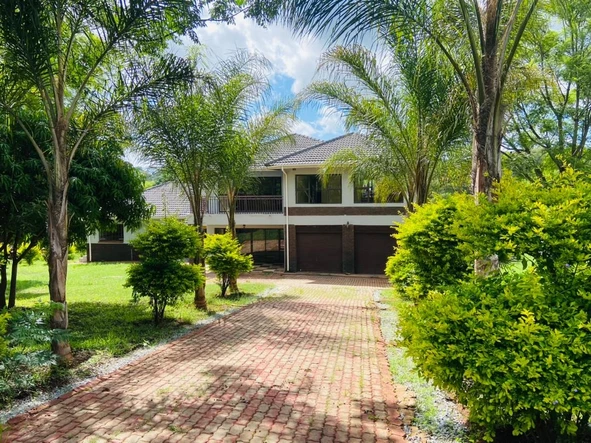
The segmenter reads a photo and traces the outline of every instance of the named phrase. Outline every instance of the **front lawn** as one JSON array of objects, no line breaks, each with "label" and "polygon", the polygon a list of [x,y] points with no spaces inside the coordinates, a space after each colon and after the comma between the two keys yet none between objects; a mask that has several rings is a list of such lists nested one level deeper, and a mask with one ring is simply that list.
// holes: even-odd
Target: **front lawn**
[{"label": "front lawn", "polygon": [[[272,287],[268,284],[250,283],[247,279],[239,281],[239,287],[244,294],[238,297],[220,298],[218,285],[210,281],[206,287],[206,293],[209,312],[197,311],[192,304],[192,296],[188,295],[175,306],[167,307],[164,322],[159,326],[155,327],[152,322],[151,312],[147,300],[137,303],[131,302],[131,289],[122,287],[125,281],[128,264],[94,263],[88,264],[70,263],[68,270],[67,295],[70,324],[70,340],[74,351],[100,352],[115,356],[119,356],[139,347],[155,343],[173,336],[186,326],[219,312],[249,304],[256,300],[256,295]],[[45,263],[36,263],[30,266],[20,265],[17,290],[17,308],[27,307],[31,308],[38,304],[47,305],[49,301],[48,288],[48,272]]]}]

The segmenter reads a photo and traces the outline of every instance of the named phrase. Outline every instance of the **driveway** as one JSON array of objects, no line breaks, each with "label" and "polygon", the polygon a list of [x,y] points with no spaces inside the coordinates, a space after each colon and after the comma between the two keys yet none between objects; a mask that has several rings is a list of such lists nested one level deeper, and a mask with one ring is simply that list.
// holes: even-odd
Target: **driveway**
[{"label": "driveway", "polygon": [[286,441],[317,442],[404,441],[384,348],[372,296],[373,291],[386,285],[385,280],[366,278],[297,276],[275,279],[277,287],[273,296],[162,347],[157,351],[107,376],[103,377],[28,414],[14,418],[2,441],[13,442],[191,442],[212,441],[267,442]]}]

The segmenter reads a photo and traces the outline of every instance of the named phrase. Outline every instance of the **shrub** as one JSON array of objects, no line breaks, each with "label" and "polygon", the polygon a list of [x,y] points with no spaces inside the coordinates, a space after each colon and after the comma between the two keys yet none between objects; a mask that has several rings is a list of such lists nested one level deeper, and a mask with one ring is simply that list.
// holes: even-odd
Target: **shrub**
[{"label": "shrub", "polygon": [[[582,434],[589,431],[589,413],[591,409],[591,195],[590,180],[570,170],[546,183],[522,183],[510,177],[504,179],[498,189],[496,202],[481,201],[478,205],[468,199],[457,198],[455,219],[449,226],[457,242],[453,256],[465,262],[497,255],[502,268],[486,277],[466,274],[455,281],[443,281],[433,276],[430,292],[401,313],[403,342],[421,372],[439,386],[454,393],[461,402],[468,406],[471,420],[487,440],[493,440],[500,431],[530,437],[536,441],[582,441]],[[414,265],[424,260],[424,249],[408,247],[409,262]],[[432,230],[431,243],[419,237],[419,241],[430,245],[432,251],[441,231]],[[427,214],[433,214],[441,203],[436,201],[434,208],[420,208]]]},{"label": "shrub", "polygon": [[8,341],[6,335],[8,326],[8,322],[11,316],[7,313],[2,313],[0,316],[0,359],[7,354],[8,348]]},{"label": "shrub", "polygon": [[591,324],[586,313],[591,311],[591,301],[584,302],[575,291],[556,293],[545,287],[533,269],[521,274],[500,274],[487,279],[475,278],[443,293],[436,293],[402,314],[402,334],[409,353],[424,376],[432,379],[438,386],[455,393],[458,399],[469,408],[471,422],[484,432],[486,439],[491,440],[497,430],[509,427],[514,434],[523,434],[533,430],[551,437],[549,441],[558,441],[558,434],[577,432],[576,421],[589,421],[585,411],[591,411],[591,361],[589,354],[591,347]]},{"label": "shrub", "polygon": [[[27,311],[15,311],[11,317],[4,315],[0,317],[0,332],[6,333],[1,340],[0,359],[0,404],[6,404],[12,399],[35,388],[41,380],[47,379],[50,374],[49,369],[57,365],[57,358],[48,348],[53,338],[63,338],[64,331],[56,331],[49,328],[47,320],[49,316],[47,312],[26,310]],[[41,344],[42,349],[38,350]]]},{"label": "shrub", "polygon": [[131,265],[128,271],[128,277],[125,287],[133,287],[133,298],[136,302],[143,297],[148,297],[152,308],[154,323],[159,324],[163,319],[166,306],[173,305],[185,294],[195,290],[204,283],[204,278],[202,266],[184,263],[186,258],[198,255],[201,242],[198,234],[195,228],[173,218],[167,218],[161,221],[151,221],[146,225],[146,230],[130,243],[139,252],[141,263]]},{"label": "shrub", "polygon": [[464,253],[460,248],[460,242],[454,229],[454,223],[457,217],[457,205],[464,197],[456,197],[441,198],[432,203],[419,207],[397,227],[398,231],[395,235],[397,242],[396,253],[387,261],[386,272],[394,286],[410,299],[418,299],[426,296],[429,290],[456,283],[470,275],[472,267],[470,263],[465,260]]},{"label": "shrub", "polygon": [[233,238],[229,232],[225,234],[219,234],[209,235],[205,237],[204,244],[206,261],[210,268],[217,276],[221,291],[221,296],[224,297],[231,282],[236,280],[241,273],[250,272],[253,267],[253,263],[252,256],[240,254],[241,246],[237,239]]}]

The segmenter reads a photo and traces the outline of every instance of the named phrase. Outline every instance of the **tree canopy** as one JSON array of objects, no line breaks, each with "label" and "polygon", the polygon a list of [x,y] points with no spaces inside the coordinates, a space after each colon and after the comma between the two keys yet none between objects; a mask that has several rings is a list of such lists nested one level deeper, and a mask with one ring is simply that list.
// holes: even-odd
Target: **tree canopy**
[{"label": "tree canopy", "polygon": [[372,180],[377,186],[377,195],[386,201],[391,194],[401,192],[410,207],[426,202],[435,179],[442,172],[440,167],[446,156],[467,146],[468,116],[466,102],[455,84],[453,73],[424,42],[410,37],[403,42],[387,44],[383,60],[375,53],[359,45],[345,47],[337,46],[324,55],[319,69],[329,74],[329,80],[312,83],[303,94],[303,99],[318,101],[344,115],[345,128],[359,130],[367,136],[373,149],[345,150],[331,157],[324,167],[325,175],[341,170],[348,170],[353,181]]}]

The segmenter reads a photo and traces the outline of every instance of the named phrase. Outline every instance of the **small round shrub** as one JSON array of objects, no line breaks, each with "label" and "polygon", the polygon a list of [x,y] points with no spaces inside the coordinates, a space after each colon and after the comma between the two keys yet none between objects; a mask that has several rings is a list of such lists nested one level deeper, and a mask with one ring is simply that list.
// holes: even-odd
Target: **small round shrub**
[{"label": "small round shrub", "polygon": [[200,237],[195,228],[173,218],[166,218],[162,220],[153,220],[148,223],[144,232],[140,234],[130,243],[139,253],[141,262],[130,266],[128,270],[128,276],[125,286],[133,288],[133,298],[136,302],[143,297],[148,297],[152,308],[154,323],[158,324],[162,321],[166,307],[175,304],[183,295],[195,290],[202,285],[205,279],[202,266],[186,263],[186,259],[197,256],[201,247]]},{"label": "small round shrub", "polygon": [[206,261],[209,267],[217,276],[221,291],[221,297],[226,296],[227,290],[231,283],[237,279],[239,275],[246,272],[250,272],[253,268],[253,260],[251,255],[243,255],[241,252],[241,246],[237,239],[233,238],[229,232],[224,234],[219,234],[207,235],[204,240],[204,246]]}]

